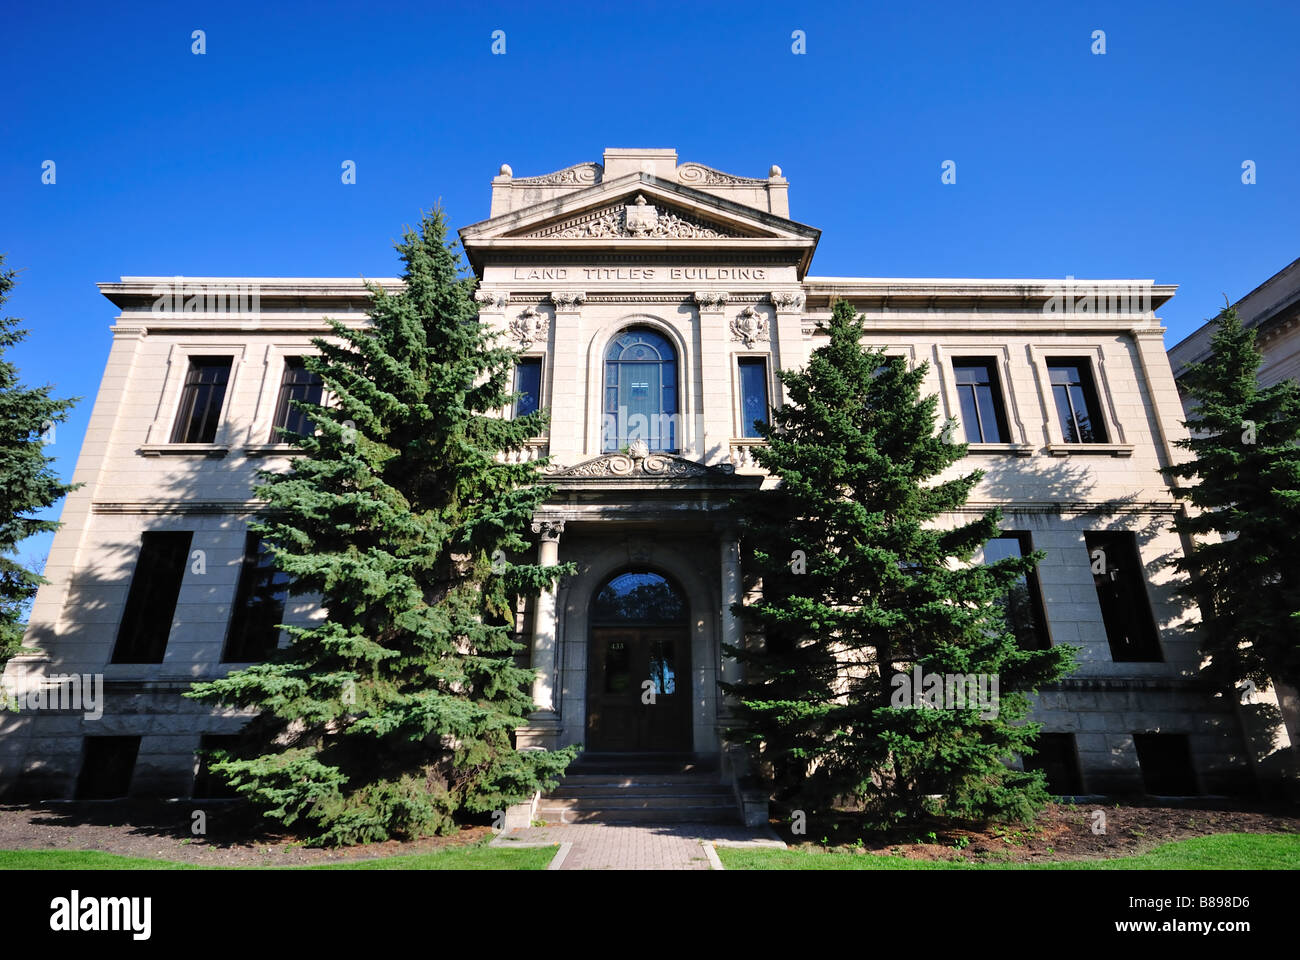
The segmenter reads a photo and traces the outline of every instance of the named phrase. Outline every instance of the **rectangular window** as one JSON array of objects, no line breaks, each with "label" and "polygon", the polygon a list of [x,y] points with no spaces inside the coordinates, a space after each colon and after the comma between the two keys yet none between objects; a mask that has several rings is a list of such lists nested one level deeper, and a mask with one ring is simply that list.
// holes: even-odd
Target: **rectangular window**
[{"label": "rectangular window", "polygon": [[323,383],[319,375],[307,370],[302,357],[288,357],[285,361],[270,438],[270,443],[282,443],[288,441],[282,430],[294,435],[309,436],[314,432],[314,427],[306,413],[293,407],[291,400],[313,405],[321,405]]},{"label": "rectangular window", "polygon": [[127,796],[132,778],[141,740],[141,736],[93,736],[84,738],[83,762],[76,788],[76,798],[83,800],[114,799]]},{"label": "rectangular window", "polygon": [[[1032,572],[1014,583],[1003,601],[1007,624],[1023,649],[1048,649],[1051,644],[1047,628],[1043,602],[1036,573]],[[1027,532],[1006,531],[988,541],[984,550],[984,562],[990,563],[1010,557],[1023,557],[1033,552],[1030,536]]]},{"label": "rectangular window", "polygon": [[216,357],[191,357],[183,389],[181,401],[171,438],[171,443],[213,443],[216,437],[232,364],[231,356]]},{"label": "rectangular window", "polygon": [[277,646],[289,588],[290,576],[273,566],[272,557],[257,534],[249,533],[246,537],[244,557],[228,634],[222,658],[223,662],[253,662],[267,659]]},{"label": "rectangular window", "polygon": [[1086,358],[1056,358],[1047,360],[1050,381],[1062,435],[1065,443],[1106,443],[1107,436],[1101,413],[1098,395],[1089,362]]},{"label": "rectangular window", "polygon": [[955,382],[967,441],[971,443],[1007,443],[1008,435],[1000,382],[995,361],[987,358],[964,358],[953,360]]},{"label": "rectangular window", "polygon": [[1041,733],[1035,743],[1036,753],[1022,757],[1025,771],[1042,771],[1045,775],[1049,792],[1057,796],[1073,796],[1081,794],[1083,790],[1074,735],[1067,733]]},{"label": "rectangular window", "polygon": [[1194,769],[1191,758],[1187,734],[1134,733],[1133,737],[1146,793],[1163,796],[1191,796],[1199,793]]},{"label": "rectangular window", "polygon": [[519,395],[515,403],[514,417],[522,417],[535,412],[540,408],[542,365],[542,358],[523,358],[518,361],[515,370],[514,392]]},{"label": "rectangular window", "polygon": [[210,752],[217,750],[233,750],[241,739],[239,735],[224,735],[206,734],[201,736],[198,758],[198,767],[191,796],[196,799],[229,799],[238,798],[238,792],[229,786],[222,777],[212,772],[209,767],[212,760]]},{"label": "rectangular window", "polygon": [[738,359],[741,414],[741,420],[739,436],[743,438],[759,438],[760,434],[755,426],[756,422],[768,423],[769,401],[767,363],[764,358],[754,357],[747,357]]},{"label": "rectangular window", "polygon": [[1117,662],[1163,662],[1155,624],[1146,590],[1144,573],[1135,534],[1128,532],[1092,532],[1085,534],[1086,546],[1113,660]]},{"label": "rectangular window", "polygon": [[143,532],[140,551],[117,636],[112,658],[113,663],[162,663],[188,558],[192,531]]}]

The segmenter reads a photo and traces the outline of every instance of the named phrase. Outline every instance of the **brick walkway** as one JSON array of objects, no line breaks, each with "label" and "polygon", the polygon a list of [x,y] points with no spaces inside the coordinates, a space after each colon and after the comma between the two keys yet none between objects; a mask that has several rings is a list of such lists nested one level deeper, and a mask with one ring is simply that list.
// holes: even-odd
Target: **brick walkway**
[{"label": "brick walkway", "polygon": [[493,842],[493,846],[571,844],[559,868],[565,870],[601,869],[642,870],[651,869],[706,870],[715,868],[710,853],[700,840],[738,842],[773,842],[774,838],[766,830],[715,824],[672,824],[658,825],[589,823],[515,829],[499,836]]}]

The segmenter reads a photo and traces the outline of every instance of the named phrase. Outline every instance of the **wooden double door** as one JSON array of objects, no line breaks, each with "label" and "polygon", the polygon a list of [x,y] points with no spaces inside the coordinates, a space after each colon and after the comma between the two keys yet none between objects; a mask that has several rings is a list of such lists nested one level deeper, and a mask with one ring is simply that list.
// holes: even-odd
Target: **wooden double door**
[{"label": "wooden double door", "polygon": [[593,627],[589,644],[586,747],[588,751],[682,752],[692,749],[689,633],[685,627]]}]

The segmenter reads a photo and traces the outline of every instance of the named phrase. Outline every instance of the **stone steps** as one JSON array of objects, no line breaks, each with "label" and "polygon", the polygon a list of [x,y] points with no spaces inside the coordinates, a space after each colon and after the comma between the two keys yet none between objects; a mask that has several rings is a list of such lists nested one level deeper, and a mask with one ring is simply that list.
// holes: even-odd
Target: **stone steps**
[{"label": "stone steps", "polygon": [[719,781],[716,760],[702,759],[686,754],[584,754],[556,788],[541,798],[536,817],[549,823],[737,823],[739,816],[733,790]]}]

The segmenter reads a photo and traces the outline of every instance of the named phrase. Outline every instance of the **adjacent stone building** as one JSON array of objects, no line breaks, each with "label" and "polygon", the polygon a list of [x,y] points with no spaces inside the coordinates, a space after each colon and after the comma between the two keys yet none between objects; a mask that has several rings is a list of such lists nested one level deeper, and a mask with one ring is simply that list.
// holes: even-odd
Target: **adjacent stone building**
[{"label": "adjacent stone building", "polygon": [[[708,758],[728,778],[727,709],[716,682],[736,674],[720,645],[743,640],[730,606],[748,590],[730,497],[766,481],[754,463],[755,421],[783,399],[776,370],[804,365],[836,298],[847,299],[868,318],[873,343],[928,369],[928,386],[972,446],[960,468],[987,471],[967,510],[1003,507],[1006,533],[989,546],[993,554],[1042,549],[1048,556],[1012,604],[1023,643],[1082,646],[1080,670],[1037,700],[1046,735],[1039,760],[1059,792],[1227,793],[1253,789],[1255,777],[1237,706],[1201,686],[1195,638],[1163,562],[1182,548],[1168,524],[1178,508],[1157,470],[1174,458],[1181,409],[1156,313],[1175,289],[1148,281],[1087,281],[839,278],[809,274],[820,231],[790,218],[787,181],[776,166],[763,178],[732,176],[659,149],[610,149],[597,161],[539,176],[515,177],[507,165],[491,183],[490,218],[461,230],[484,317],[525,352],[515,375],[523,406],[551,409],[550,433],[505,457],[549,457],[553,494],[532,524],[543,563],[574,561],[579,571],[527,609],[518,626],[530,645],[538,710],[519,735],[520,746],[579,743],[608,756],[660,753]],[[272,427],[291,421],[288,397],[327,400],[298,362],[328,317],[362,324],[367,293],[359,280],[127,277],[99,288],[118,311],[111,353],[74,478],[85,485],[68,499],[25,641],[42,652],[11,661],[4,678],[14,688],[58,675],[103,675],[103,717],[40,708],[0,717],[0,781],[9,796],[202,795],[208,788],[194,756],[203,739],[234,734],[244,718],[180,698],[189,683],[259,658],[278,641],[274,625],[320,615],[310,600],[289,599],[247,530],[255,471],[287,462]],[[637,707],[646,677],[659,694],[653,717]]]},{"label": "adjacent stone building", "polygon": [[[1287,379],[1300,380],[1300,258],[1290,263],[1233,304],[1244,326],[1256,330],[1256,343],[1263,357],[1257,379],[1261,386],[1268,387]],[[1300,742],[1300,693],[1286,685],[1276,684],[1268,690],[1253,692],[1248,699],[1256,701],[1251,710],[1266,716],[1274,709],[1281,716],[1281,723],[1261,722],[1253,740],[1256,750],[1265,760],[1271,778],[1274,771],[1284,781],[1299,785],[1300,760],[1294,746]],[[1189,365],[1207,360],[1211,354],[1212,323],[1206,323],[1169,350],[1170,363],[1187,413],[1192,412],[1181,380]]]}]

